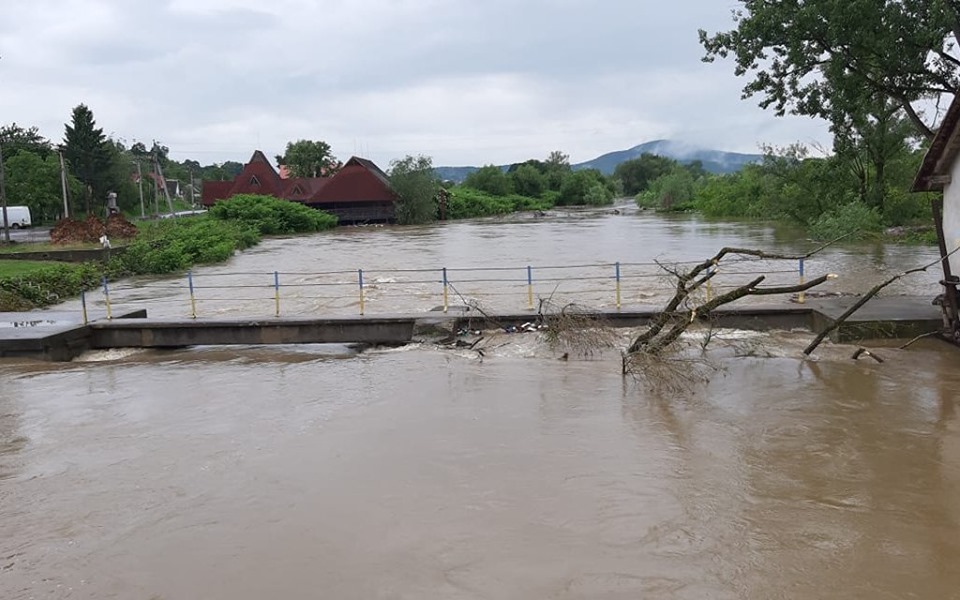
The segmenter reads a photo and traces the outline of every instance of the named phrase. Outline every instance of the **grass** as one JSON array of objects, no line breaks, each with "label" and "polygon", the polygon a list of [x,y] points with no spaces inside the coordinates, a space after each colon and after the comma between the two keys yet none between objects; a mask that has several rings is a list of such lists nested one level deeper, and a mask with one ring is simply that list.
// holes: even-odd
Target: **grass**
[{"label": "grass", "polygon": [[101,245],[97,243],[55,244],[48,242],[20,242],[12,244],[0,244],[0,255],[7,254],[13,254],[25,252],[44,252],[68,250],[81,250],[98,249]]},{"label": "grass", "polygon": [[48,261],[32,261],[10,260],[0,260],[0,279],[10,277],[14,277],[32,274],[49,268],[53,264],[59,264]]}]

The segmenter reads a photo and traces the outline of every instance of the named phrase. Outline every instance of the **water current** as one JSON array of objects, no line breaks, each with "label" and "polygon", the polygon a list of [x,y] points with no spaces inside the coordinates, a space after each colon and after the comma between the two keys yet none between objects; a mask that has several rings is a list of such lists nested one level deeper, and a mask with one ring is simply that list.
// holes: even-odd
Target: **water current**
[{"label": "water current", "polygon": [[[258,599],[263,598],[960,598],[960,351],[931,339],[902,350],[891,344],[875,350],[886,362],[851,361],[851,348],[826,344],[812,361],[798,358],[809,332],[722,333],[711,352],[716,369],[707,382],[673,394],[621,376],[615,350],[561,361],[538,334],[492,335],[484,353],[419,346],[361,352],[338,346],[232,347],[90,353],[69,364],[0,360],[0,598]],[[622,213],[563,214],[538,220],[485,220],[420,228],[354,228],[303,238],[272,239],[223,265],[197,269],[197,280],[255,277],[274,271],[300,274],[305,282],[360,268],[385,281],[370,290],[369,311],[426,310],[439,301],[437,285],[415,269],[497,267],[545,266],[630,264],[703,259],[725,244],[801,253],[816,245],[771,227]],[[882,276],[935,259],[934,250],[887,245],[842,245],[808,261],[808,273],[837,272],[833,292],[861,292]],[[118,297],[147,307],[151,314],[183,316],[183,291],[162,287],[181,278],[152,278],[118,283]],[[610,282],[579,284],[564,280],[536,288],[597,304],[613,303]],[[292,312],[357,310],[356,297],[319,301],[310,287],[282,300]],[[270,314],[273,308],[268,299],[199,302],[201,315]],[[525,281],[503,296],[485,295],[490,282],[471,282],[468,297],[523,309]],[[657,301],[664,286],[630,283],[625,267],[625,302]],[[936,274],[919,275],[892,292],[935,295]],[[77,311],[74,301],[54,310]]]}]

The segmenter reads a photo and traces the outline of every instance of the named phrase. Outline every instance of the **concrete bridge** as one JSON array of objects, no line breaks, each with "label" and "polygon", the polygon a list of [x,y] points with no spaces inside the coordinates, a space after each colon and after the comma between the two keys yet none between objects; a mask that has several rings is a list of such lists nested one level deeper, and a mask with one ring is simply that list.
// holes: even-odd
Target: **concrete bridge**
[{"label": "concrete bridge", "polygon": [[[486,315],[463,309],[446,312],[435,311],[398,315],[290,317],[255,319],[152,319],[142,310],[116,315],[111,319],[102,318],[83,324],[78,315],[59,313],[0,313],[0,357],[22,357],[51,361],[68,361],[89,350],[120,348],[176,348],[192,346],[351,343],[378,345],[401,345],[422,339],[438,339],[446,332],[455,332],[462,328],[475,329],[511,328],[536,319],[531,311]],[[831,335],[832,340],[840,342],[887,338],[907,338],[938,331],[942,325],[941,311],[926,297],[880,297],[872,300]],[[801,304],[725,306],[714,312],[712,322],[716,327],[761,330],[804,328],[817,333],[830,326],[857,298],[815,299]],[[588,316],[613,327],[640,327],[658,312],[658,307],[639,306],[593,311]]]}]

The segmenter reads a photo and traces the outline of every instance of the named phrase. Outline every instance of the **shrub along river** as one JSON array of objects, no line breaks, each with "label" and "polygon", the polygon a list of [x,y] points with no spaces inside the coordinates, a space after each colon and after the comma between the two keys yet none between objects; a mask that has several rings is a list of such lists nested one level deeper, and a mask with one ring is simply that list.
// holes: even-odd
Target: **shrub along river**
[{"label": "shrub along river", "polygon": [[[561,362],[536,334],[496,335],[482,360],[474,353],[421,346],[363,352],[335,346],[194,348],[176,351],[91,353],[68,365],[0,360],[0,598],[208,598],[319,597],[342,598],[693,598],[952,597],[960,583],[960,429],[956,415],[960,384],[960,352],[944,343],[922,342],[907,350],[881,349],[886,362],[850,361],[848,348],[824,345],[814,361],[798,359],[810,333],[737,334],[739,350],[725,349],[723,334],[712,351],[721,370],[688,393],[671,395],[622,377],[616,351]],[[273,289],[259,287],[265,274],[280,271],[282,308],[292,314],[357,311],[353,272],[365,269],[367,313],[430,309],[441,302],[440,267],[463,296],[494,307],[526,307],[526,266],[531,265],[536,293],[597,306],[614,303],[610,264],[622,262],[623,303],[655,303],[668,293],[669,281],[655,276],[653,261],[676,262],[705,259],[727,244],[800,254],[816,245],[762,225],[720,223],[623,211],[453,223],[420,228],[347,228],[308,237],[272,239],[222,265],[196,269],[199,314],[271,316]],[[862,292],[882,277],[936,259],[935,248],[842,244],[807,261],[807,273],[837,272],[833,292]],[[148,278],[116,283],[117,306],[143,306],[155,315],[182,316],[190,309],[181,278]],[[796,281],[794,267],[744,262],[721,268],[733,279],[762,268],[776,281]],[[904,280],[892,293],[934,296],[937,273]],[[75,300],[54,310],[78,310]],[[202,289],[211,280],[230,284]]]}]

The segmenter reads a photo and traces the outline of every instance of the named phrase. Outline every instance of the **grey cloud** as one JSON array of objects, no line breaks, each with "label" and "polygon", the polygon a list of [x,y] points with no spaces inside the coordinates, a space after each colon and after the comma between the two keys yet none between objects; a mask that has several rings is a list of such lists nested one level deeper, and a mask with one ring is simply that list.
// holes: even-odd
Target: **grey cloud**
[{"label": "grey cloud", "polygon": [[370,0],[361,4],[346,0],[309,1],[197,0],[133,3],[116,0],[36,0],[0,25],[0,121],[38,124],[47,136],[58,138],[72,105],[88,101],[102,127],[128,139],[163,139],[177,156],[202,160],[247,159],[254,146],[278,153],[287,140],[303,137],[327,139],[341,155],[364,150],[382,162],[406,153],[430,152],[438,163],[511,162],[562,148],[578,159],[660,137],[676,137],[729,150],[754,150],[758,142],[787,143],[797,140],[826,139],[824,127],[804,119],[779,119],[738,98],[740,86],[729,64],[703,65],[695,30],[728,28],[730,2],[683,0],[665,3],[642,0],[485,0]]}]

